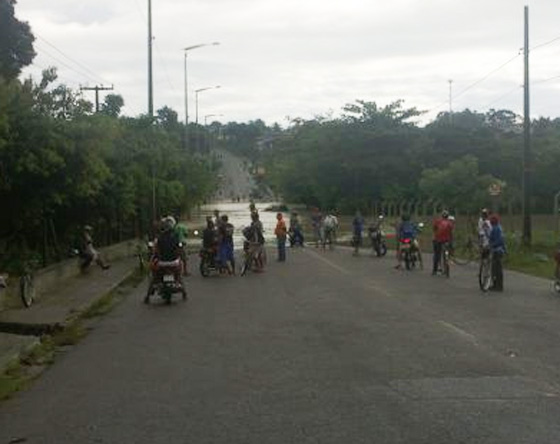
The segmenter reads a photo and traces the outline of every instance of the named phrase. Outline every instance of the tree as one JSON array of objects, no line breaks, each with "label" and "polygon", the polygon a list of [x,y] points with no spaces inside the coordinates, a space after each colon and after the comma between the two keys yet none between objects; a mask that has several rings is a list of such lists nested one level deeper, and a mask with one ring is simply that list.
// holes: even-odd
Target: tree
[{"label": "tree", "polygon": [[34,37],[27,22],[20,22],[15,16],[15,8],[16,0],[0,0],[0,76],[7,80],[15,79],[20,73],[22,68],[30,64],[35,56],[33,45]]},{"label": "tree", "polygon": [[406,126],[414,126],[409,120],[422,114],[423,113],[415,108],[403,109],[404,100],[397,100],[383,107],[379,107],[375,102],[369,102],[357,99],[356,104],[346,104],[343,109],[346,113],[342,118],[348,122],[353,123],[359,122],[369,124],[378,128],[392,128]]},{"label": "tree", "polygon": [[481,207],[485,206],[487,199],[487,190],[489,185],[497,180],[489,175],[481,175],[479,171],[477,158],[473,156],[465,156],[452,162],[444,169],[434,168],[423,170],[420,182],[420,189],[427,198],[438,200],[446,206],[462,213],[475,214]]},{"label": "tree", "polygon": [[119,117],[121,110],[124,105],[124,100],[121,95],[115,94],[108,94],[105,98],[100,111],[103,114],[113,117]]}]

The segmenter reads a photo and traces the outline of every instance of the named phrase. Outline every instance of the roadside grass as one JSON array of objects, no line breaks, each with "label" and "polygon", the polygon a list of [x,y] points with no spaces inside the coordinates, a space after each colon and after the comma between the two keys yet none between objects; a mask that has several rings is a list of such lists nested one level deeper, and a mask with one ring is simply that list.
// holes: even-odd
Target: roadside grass
[{"label": "roadside grass", "polygon": [[78,344],[91,331],[90,320],[100,317],[111,311],[118,303],[122,301],[128,292],[139,285],[145,277],[145,273],[138,270],[111,292],[103,296],[92,304],[64,327],[50,334],[41,336],[40,343],[20,355],[18,359],[8,364],[0,375],[0,401],[10,398],[16,393],[27,388],[46,368],[54,363],[57,353],[63,352],[65,348]]}]

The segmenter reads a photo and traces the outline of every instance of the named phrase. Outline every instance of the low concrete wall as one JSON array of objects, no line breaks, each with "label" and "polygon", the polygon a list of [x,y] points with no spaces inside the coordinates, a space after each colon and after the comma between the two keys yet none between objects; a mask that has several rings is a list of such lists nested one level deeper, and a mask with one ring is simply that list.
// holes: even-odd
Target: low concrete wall
[{"label": "low concrete wall", "polygon": [[[36,271],[34,276],[35,292],[36,290],[35,298],[39,300],[41,296],[60,284],[61,281],[78,275],[80,271],[77,258],[71,258]],[[109,263],[113,262],[126,257],[130,257],[136,254],[138,246],[142,244],[137,240],[131,240],[105,247],[99,250],[103,258]],[[8,287],[0,291],[0,310],[22,306],[19,294],[19,280],[11,276],[8,280]],[[93,263],[92,266],[97,266]]]}]

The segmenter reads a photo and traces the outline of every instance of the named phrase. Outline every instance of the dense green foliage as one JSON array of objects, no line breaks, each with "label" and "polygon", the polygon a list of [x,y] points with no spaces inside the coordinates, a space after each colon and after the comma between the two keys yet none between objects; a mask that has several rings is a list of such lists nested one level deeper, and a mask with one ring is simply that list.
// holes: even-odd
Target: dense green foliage
[{"label": "dense green foliage", "polygon": [[[400,100],[382,108],[371,102],[360,101],[345,107],[341,118],[319,118],[309,121],[298,121],[255,157],[260,162],[266,164],[269,182],[287,201],[334,208],[349,212],[359,208],[365,210],[380,202],[437,202],[463,213],[472,213],[482,206],[492,206],[487,188],[492,182],[502,185],[501,206],[515,209],[520,207],[523,137],[519,117],[507,110],[492,110],[485,114],[468,111],[451,114],[443,113],[432,123],[422,128],[413,122],[420,112],[414,108],[406,109]],[[560,190],[560,175],[557,168],[560,163],[560,120],[541,119],[533,123],[532,146],[534,154],[534,206],[537,211],[550,212],[554,194]]]},{"label": "dense green foliage", "polygon": [[15,0],[0,0],[0,77],[9,80],[16,78],[20,73],[22,68],[30,64],[35,55],[33,48],[34,37],[28,24],[20,21],[15,16]]},{"label": "dense green foliage", "polygon": [[0,199],[2,206],[0,217],[0,253],[10,256],[16,248],[19,254],[24,250],[43,251],[46,238],[51,249],[58,247],[60,253],[72,243],[72,238],[83,224],[95,225],[98,243],[107,243],[142,234],[150,230],[153,217],[169,212],[177,214],[187,212],[195,205],[201,203],[212,190],[212,170],[216,166],[187,154],[182,147],[182,127],[173,122],[171,109],[158,110],[158,117],[152,122],[148,117],[132,118],[117,117],[123,102],[121,97],[107,96],[100,114],[92,114],[92,105],[63,85],[55,86],[56,70],[48,69],[39,85],[29,81],[0,81]]}]

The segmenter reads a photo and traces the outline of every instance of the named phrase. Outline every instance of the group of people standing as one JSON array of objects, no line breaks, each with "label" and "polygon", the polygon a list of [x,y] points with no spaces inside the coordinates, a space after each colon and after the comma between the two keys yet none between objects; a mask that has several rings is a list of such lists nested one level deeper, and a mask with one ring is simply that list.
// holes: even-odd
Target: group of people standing
[{"label": "group of people standing", "polygon": [[227,215],[220,215],[219,210],[214,210],[214,217],[208,215],[206,222],[206,227],[203,231],[203,248],[212,251],[216,258],[225,270],[230,274],[234,274],[235,270],[234,247],[233,235],[234,231],[234,226],[230,223]]},{"label": "group of people standing", "polygon": [[[502,228],[498,214],[492,214],[486,209],[482,209],[478,223],[479,246],[481,257],[491,257],[492,282],[491,291],[503,291],[503,271],[502,260],[506,251],[506,247]],[[453,251],[453,242],[455,226],[455,220],[447,210],[443,210],[440,217],[435,218],[432,223],[433,236],[432,241],[433,248],[432,275],[437,275],[441,267],[442,248],[446,245]],[[400,252],[400,245],[406,239],[410,240],[417,252],[420,263],[422,258],[419,242],[417,238],[420,231],[419,225],[414,223],[408,215],[402,215],[400,222],[395,226],[397,268],[401,268],[402,258]],[[361,213],[357,211],[352,222],[352,243],[354,248],[353,255],[359,254],[359,249],[363,241],[363,234],[365,223]],[[383,216],[379,216],[369,229],[370,233],[380,229],[383,222]]]}]

